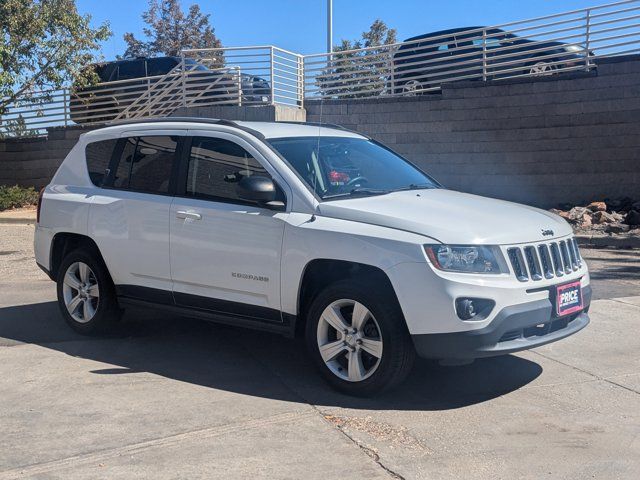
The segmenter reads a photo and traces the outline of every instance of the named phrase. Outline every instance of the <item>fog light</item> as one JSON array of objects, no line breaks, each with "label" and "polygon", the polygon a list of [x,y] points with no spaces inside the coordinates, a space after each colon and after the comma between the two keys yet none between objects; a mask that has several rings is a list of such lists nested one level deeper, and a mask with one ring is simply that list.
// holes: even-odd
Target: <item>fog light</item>
[{"label": "fog light", "polygon": [[490,314],[495,304],[494,300],[474,298],[460,298],[455,301],[456,313],[461,320],[482,320]]},{"label": "fog light", "polygon": [[456,308],[457,314],[461,320],[468,320],[474,317],[477,313],[475,309],[473,301],[470,299],[458,299],[456,302]]}]

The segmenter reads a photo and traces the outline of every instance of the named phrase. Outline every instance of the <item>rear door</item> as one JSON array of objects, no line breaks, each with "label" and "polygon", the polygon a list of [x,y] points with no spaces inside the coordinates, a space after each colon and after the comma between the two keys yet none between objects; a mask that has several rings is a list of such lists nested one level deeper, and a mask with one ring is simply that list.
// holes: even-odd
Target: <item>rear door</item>
[{"label": "rear door", "polygon": [[169,213],[175,187],[176,159],[181,148],[184,131],[159,130],[146,132],[128,132],[120,138],[103,187],[93,199],[89,221],[89,233],[98,245],[120,294],[127,296],[157,301],[161,303],[171,303],[171,281],[169,255]]},{"label": "rear door", "polygon": [[[281,322],[280,307],[280,266],[285,217],[289,214],[268,209],[258,204],[240,199],[236,192],[236,184],[242,176],[257,175],[271,177],[279,186],[285,186],[283,181],[256,149],[242,139],[226,133],[189,131],[191,138],[183,161],[170,216],[171,245],[170,250],[174,297],[177,304],[254,320]],[[285,191],[281,189],[279,199],[286,202]]]}]

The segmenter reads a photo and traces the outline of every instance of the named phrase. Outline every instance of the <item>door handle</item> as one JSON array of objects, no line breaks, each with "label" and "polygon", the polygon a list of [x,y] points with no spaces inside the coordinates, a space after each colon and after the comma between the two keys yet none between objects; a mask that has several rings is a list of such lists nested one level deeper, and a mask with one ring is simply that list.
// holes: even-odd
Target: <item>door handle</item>
[{"label": "door handle", "polygon": [[202,219],[202,215],[198,213],[194,212],[180,210],[176,212],[176,217],[179,219],[183,219],[200,220]]}]

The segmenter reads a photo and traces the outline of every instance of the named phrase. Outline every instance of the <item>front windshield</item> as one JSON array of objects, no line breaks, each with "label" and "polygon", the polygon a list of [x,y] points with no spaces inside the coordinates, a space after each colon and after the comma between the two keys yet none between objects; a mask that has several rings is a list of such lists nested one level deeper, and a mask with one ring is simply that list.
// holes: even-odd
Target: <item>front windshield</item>
[{"label": "front windshield", "polygon": [[427,188],[439,188],[438,183],[396,154],[373,141],[360,138],[338,137],[293,137],[287,138],[270,139],[269,142],[297,172],[320,198],[325,199],[353,196],[385,194],[394,191]]},{"label": "front windshield", "polygon": [[206,71],[210,70],[205,66],[201,64],[192,59],[186,59],[184,60],[186,67],[187,65],[187,70]]}]

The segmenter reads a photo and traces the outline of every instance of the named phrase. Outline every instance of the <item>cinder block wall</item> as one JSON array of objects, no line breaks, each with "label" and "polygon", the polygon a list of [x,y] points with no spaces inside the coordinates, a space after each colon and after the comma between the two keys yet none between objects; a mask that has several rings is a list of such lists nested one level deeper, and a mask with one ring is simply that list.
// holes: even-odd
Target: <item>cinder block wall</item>
[{"label": "cinder block wall", "polygon": [[507,83],[466,82],[448,85],[441,94],[416,97],[363,100],[342,100],[305,103],[308,121],[335,123],[368,135],[386,144],[419,165],[449,188],[546,207],[564,203],[625,196],[640,198],[640,55],[599,61],[597,73],[576,73],[559,77],[514,80]]},{"label": "cinder block wall", "polygon": [[[546,207],[568,202],[578,203],[589,200],[627,196],[640,199],[640,56],[629,56],[599,61],[598,72],[498,83],[465,82],[449,85],[439,94],[416,97],[326,101],[322,104],[309,101],[305,104],[308,121],[336,123],[362,132],[385,143],[421,166],[450,188]],[[0,184],[16,184],[40,187],[46,184],[85,128],[57,128],[49,129],[49,138],[0,140]],[[246,118],[247,113],[228,112],[219,109],[198,114]],[[258,113],[278,116],[275,111],[251,112],[253,119]]]},{"label": "cinder block wall", "polygon": [[[81,134],[99,127],[85,128],[75,126],[66,128],[62,127],[49,128],[47,137],[12,139],[0,140],[0,185],[14,185],[42,187],[48,183]],[[305,110],[292,107],[276,105],[263,107],[247,106],[230,106],[204,107],[189,109],[180,108],[175,112],[175,116],[182,116],[212,118],[221,118],[233,120],[270,121],[305,121]]]},{"label": "cinder block wall", "polygon": [[47,184],[68,153],[72,149],[81,134],[90,130],[77,127],[69,128],[56,127],[48,130],[48,137],[9,139],[0,141],[0,185],[10,185],[33,186],[40,188]]}]

